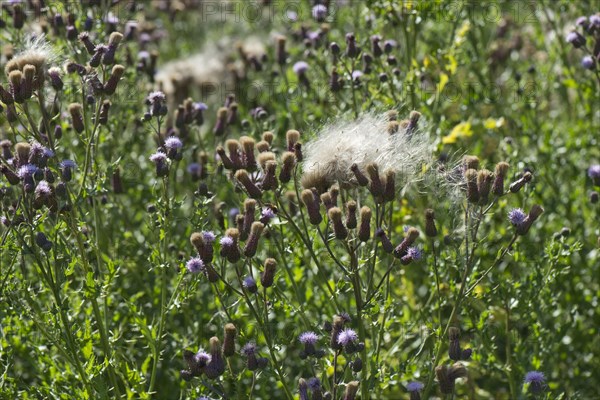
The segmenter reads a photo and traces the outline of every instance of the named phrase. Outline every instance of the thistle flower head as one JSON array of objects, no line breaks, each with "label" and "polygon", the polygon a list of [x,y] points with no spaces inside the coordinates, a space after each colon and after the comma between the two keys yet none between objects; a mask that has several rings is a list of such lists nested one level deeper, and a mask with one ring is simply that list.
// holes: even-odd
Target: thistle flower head
[{"label": "thistle flower head", "polygon": [[529,390],[534,393],[538,393],[544,390],[545,384],[545,376],[542,372],[538,371],[531,371],[526,373],[524,380],[524,383],[529,384]]},{"label": "thistle flower head", "polygon": [[154,162],[156,164],[166,162],[167,158],[167,155],[164,153],[159,151],[153,154],[149,157],[150,161]]},{"label": "thistle flower head", "polygon": [[60,164],[60,168],[63,169],[72,169],[76,168],[76,164],[74,161],[70,160],[63,160]]},{"label": "thistle flower head", "polygon": [[308,386],[311,391],[319,390],[322,388],[321,381],[316,377],[311,377],[307,382]]},{"label": "thistle flower head", "polygon": [[596,165],[591,165],[588,169],[587,173],[590,178],[595,179],[600,179],[600,164],[594,164]]},{"label": "thistle flower head", "polygon": [[321,4],[316,4],[312,9],[312,15],[314,19],[318,21],[322,21],[326,18],[327,14],[327,8],[325,5]]},{"label": "thistle flower head", "polygon": [[337,340],[339,345],[344,346],[348,346],[346,345],[354,343],[359,340],[358,339],[358,334],[353,330],[349,328],[346,328],[339,333]]},{"label": "thistle flower head", "polygon": [[302,333],[299,337],[299,339],[300,343],[305,344],[315,344],[318,340],[318,336],[315,332],[309,331]]},{"label": "thistle flower head", "polygon": [[412,260],[416,261],[422,258],[422,252],[419,248],[415,247],[410,247],[407,251],[407,256],[409,256]]},{"label": "thistle flower head", "polygon": [[418,381],[411,381],[413,382],[409,382],[406,387],[408,392],[417,392],[423,390],[424,386],[424,384]]},{"label": "thistle flower head", "polygon": [[169,136],[165,141],[165,144],[164,144],[167,149],[172,149],[176,150],[182,148],[183,144],[181,140],[177,137],[173,136]]},{"label": "thistle flower head", "polygon": [[228,236],[225,236],[220,239],[220,245],[223,246],[231,246],[234,244],[234,240],[232,237]]},{"label": "thistle flower head", "polygon": [[147,98],[148,103],[153,105],[158,103],[161,104],[165,102],[166,100],[166,96],[163,92],[159,91],[154,91],[149,94]]},{"label": "thistle flower head", "polygon": [[203,231],[201,233],[206,244],[211,244],[215,242],[216,236],[213,231]]},{"label": "thistle flower head", "polygon": [[514,208],[508,212],[508,218],[509,220],[513,226],[521,226],[525,221],[527,217],[527,215],[522,209],[518,208]]},{"label": "thistle flower head", "polygon": [[264,207],[261,212],[261,220],[263,219],[267,220],[267,221],[272,219],[275,218],[276,215],[274,211],[271,207]]},{"label": "thistle flower head", "polygon": [[308,63],[307,63],[304,61],[299,61],[295,63],[292,68],[295,74],[299,75],[303,75],[304,74],[308,71],[309,67]]},{"label": "thistle flower head", "polygon": [[203,366],[207,365],[211,360],[211,355],[202,349],[200,349],[193,357],[195,362],[200,365]]},{"label": "thistle flower head", "polygon": [[50,186],[47,181],[41,180],[37,185],[35,189],[35,192],[36,196],[47,196],[51,195],[52,191]]},{"label": "thistle flower head", "polygon": [[38,171],[38,167],[32,164],[25,164],[19,168],[17,172],[17,176],[23,180],[26,179],[30,178]]},{"label": "thistle flower head", "polygon": [[206,269],[204,263],[200,257],[194,257],[187,261],[186,265],[186,269],[191,273],[197,273]]},{"label": "thistle flower head", "polygon": [[240,350],[243,355],[247,357],[255,355],[257,352],[257,347],[256,343],[252,342],[248,342]]}]

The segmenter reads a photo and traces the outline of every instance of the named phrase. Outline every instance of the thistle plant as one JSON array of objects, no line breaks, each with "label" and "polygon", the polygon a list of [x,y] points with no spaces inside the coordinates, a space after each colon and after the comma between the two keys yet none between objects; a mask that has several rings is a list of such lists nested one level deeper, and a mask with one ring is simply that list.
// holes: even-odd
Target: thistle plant
[{"label": "thistle plant", "polygon": [[81,1],[70,4],[38,0],[5,2],[0,13],[0,223],[0,398],[139,398],[355,400],[378,399],[596,398],[599,392],[592,383],[599,355],[596,336],[600,231],[597,226],[600,174],[597,132],[599,18],[576,4],[535,4],[528,19],[509,2],[500,3],[495,17],[478,4],[313,1],[305,3],[208,4],[197,0],[138,2]]}]

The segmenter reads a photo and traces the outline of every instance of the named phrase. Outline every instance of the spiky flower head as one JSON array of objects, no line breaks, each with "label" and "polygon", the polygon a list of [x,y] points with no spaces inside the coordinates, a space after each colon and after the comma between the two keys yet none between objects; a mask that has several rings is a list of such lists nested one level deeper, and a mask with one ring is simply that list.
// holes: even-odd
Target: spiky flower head
[{"label": "spiky flower head", "polygon": [[206,269],[204,263],[200,257],[194,257],[187,261],[186,266],[187,270],[191,273],[197,273]]},{"label": "spiky flower head", "polygon": [[31,178],[38,171],[38,167],[32,164],[25,164],[18,169],[17,174],[19,178],[23,180]]},{"label": "spiky flower head", "polygon": [[524,380],[524,383],[529,384],[529,391],[534,393],[538,393],[544,390],[545,386],[545,376],[543,372],[537,371],[531,371],[526,373]]},{"label": "spiky flower head", "polygon": [[337,339],[339,345],[344,346],[355,343],[358,339],[358,334],[353,330],[349,328],[346,328],[340,332]]},{"label": "spiky flower head", "polygon": [[423,390],[424,386],[424,384],[418,381],[412,381],[407,384],[407,388],[406,386],[408,392],[415,392]]},{"label": "spiky flower head", "polygon": [[523,225],[527,217],[527,215],[522,209],[518,208],[514,208],[508,212],[508,218],[512,225],[517,227]]},{"label": "spiky flower head", "polygon": [[256,343],[252,342],[248,342],[240,350],[243,355],[247,357],[255,355],[257,352],[257,347]]},{"label": "spiky flower head", "polygon": [[303,344],[315,344],[318,340],[318,336],[315,332],[309,331],[302,333],[299,337],[299,341]]},{"label": "spiky flower head", "polygon": [[154,162],[156,164],[163,163],[167,161],[167,156],[165,153],[161,152],[156,152],[149,157],[150,161]]},{"label": "spiky flower head", "polygon": [[299,61],[295,63],[292,68],[295,74],[299,75],[303,75],[304,74],[308,71],[309,67],[308,63],[307,63],[304,61]]},{"label": "spiky flower head", "polygon": [[174,136],[169,136],[165,141],[165,147],[168,149],[172,149],[176,150],[181,148],[183,147],[183,143],[182,142],[179,138]]}]

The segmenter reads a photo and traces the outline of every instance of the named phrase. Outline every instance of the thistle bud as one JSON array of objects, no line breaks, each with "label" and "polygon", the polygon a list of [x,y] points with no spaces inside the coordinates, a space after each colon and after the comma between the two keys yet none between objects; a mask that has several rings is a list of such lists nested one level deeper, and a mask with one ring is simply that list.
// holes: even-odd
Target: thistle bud
[{"label": "thistle bud", "polygon": [[234,356],[235,352],[235,338],[237,331],[235,326],[231,323],[227,323],[224,328],[224,337],[222,349],[223,355],[226,357]]},{"label": "thistle bud", "polygon": [[510,184],[509,189],[511,193],[516,193],[522,189],[525,185],[526,183],[530,182],[533,176],[530,172],[525,172],[521,178],[517,180]]},{"label": "thistle bud", "polygon": [[45,252],[49,252],[52,248],[52,242],[49,241],[44,233],[40,232],[39,231],[36,235],[35,240],[36,244]]},{"label": "thistle bud", "polygon": [[265,131],[262,136],[262,140],[266,141],[270,145],[272,145],[274,137],[274,134],[270,131]]},{"label": "thistle bud", "polygon": [[505,162],[500,162],[495,166],[494,181],[492,185],[492,193],[497,196],[500,196],[504,194],[504,182],[509,168],[509,164]]},{"label": "thistle bud", "polygon": [[485,204],[489,201],[489,194],[492,186],[493,180],[493,174],[487,168],[482,170],[478,171],[477,178],[477,186],[479,201],[480,203]]},{"label": "thistle bud", "polygon": [[286,139],[287,147],[288,151],[292,152],[294,150],[294,146],[299,140],[300,136],[300,132],[296,130],[288,130],[286,133]]},{"label": "thistle bud", "polygon": [[371,222],[372,212],[370,208],[364,205],[360,210],[360,225],[358,231],[358,237],[361,242],[366,242],[369,240],[371,232]]},{"label": "thistle bud", "polygon": [[333,319],[332,329],[331,330],[331,334],[330,347],[334,350],[338,350],[342,348],[341,344],[338,341],[338,337],[344,326],[346,320],[342,316],[336,315]]},{"label": "thistle bud", "polygon": [[14,103],[14,99],[12,94],[8,91],[1,85],[0,86],[0,101],[7,105],[10,105]]},{"label": "thistle bud", "polygon": [[353,200],[351,200],[346,203],[346,219],[345,224],[348,229],[353,229],[357,227],[357,217],[356,213],[357,209],[357,203]]},{"label": "thistle bud", "polygon": [[600,196],[598,192],[595,191],[591,191],[589,195],[589,200],[591,204],[594,204],[598,203]]},{"label": "thistle bud", "polygon": [[388,237],[386,233],[382,228],[378,228],[375,232],[375,235],[381,243],[383,249],[386,253],[390,254],[392,253],[394,249],[393,245]]},{"label": "thistle bud", "polygon": [[396,189],[395,184],[395,177],[396,175],[394,171],[390,170],[389,169],[386,173],[385,178],[385,186],[384,193],[383,197],[385,201],[393,201],[395,197],[396,192],[395,194]]},{"label": "thistle bud", "polygon": [[335,205],[332,200],[331,197],[330,193],[326,192],[322,194],[321,194],[320,198],[327,211],[329,211],[331,208],[335,206]]},{"label": "thistle bud", "polygon": [[10,71],[8,78],[10,83],[11,90],[14,101],[15,102],[20,104],[26,102],[24,101],[28,99],[24,97],[23,82],[23,75],[21,71],[17,70],[12,70],[14,71]]},{"label": "thistle bud", "polygon": [[255,216],[256,206],[257,202],[252,199],[246,199],[244,202],[244,212],[243,217],[242,228],[240,231],[242,241],[247,238],[250,232],[250,229],[255,220]]},{"label": "thistle bud", "polygon": [[257,164],[254,152],[255,148],[255,140],[247,136],[240,137],[240,143],[243,151],[242,154],[242,162],[245,168],[249,170],[254,170],[257,168]]},{"label": "thistle bud", "polygon": [[228,109],[224,107],[222,107],[218,109],[217,114],[217,120],[215,125],[213,129],[213,134],[216,136],[221,136],[225,133],[226,123],[227,119]]},{"label": "thistle bud", "polygon": [[457,361],[461,360],[462,352],[460,346],[460,340],[459,342],[460,334],[460,330],[455,327],[451,327],[448,329],[449,343],[449,358],[452,360]]},{"label": "thistle bud", "polygon": [[358,391],[359,383],[358,381],[352,381],[347,384],[343,400],[355,400]]},{"label": "thistle bud", "polygon": [[369,185],[369,190],[376,199],[384,194],[384,186],[380,178],[379,174],[379,170],[377,165],[373,163],[367,165],[366,170],[370,180]]},{"label": "thistle bud", "polygon": [[261,183],[261,189],[265,191],[271,190],[275,190],[278,186],[278,181],[276,175],[276,169],[277,163],[274,161],[267,161],[264,170],[264,174],[263,179]]},{"label": "thistle bud", "polygon": [[247,192],[251,198],[256,199],[260,199],[262,195],[261,191],[252,181],[247,171],[242,169],[235,172],[235,179],[242,184]]},{"label": "thistle bud", "polygon": [[428,237],[436,237],[438,232],[435,223],[435,215],[434,210],[428,208],[425,212],[425,232]]},{"label": "thistle bud", "polygon": [[102,58],[102,63],[105,65],[109,65],[114,64],[116,51],[120,43],[123,38],[122,34],[118,32],[112,32],[109,38],[109,43],[107,49]]},{"label": "thistle bud", "polygon": [[342,240],[346,239],[348,235],[348,232],[342,221],[342,214],[341,210],[337,207],[333,207],[329,209],[328,214],[329,218],[332,223],[335,236],[337,239]]},{"label": "thistle bud", "polygon": [[464,174],[466,182],[467,188],[467,200],[472,203],[477,203],[479,200],[479,195],[477,185],[477,178],[478,172],[474,169],[467,169]]},{"label": "thistle bud", "polygon": [[277,62],[279,65],[283,65],[286,63],[287,55],[285,48],[286,43],[286,39],[285,36],[278,36],[276,39],[277,46],[276,55]]},{"label": "thistle bud", "polygon": [[406,256],[409,248],[415,241],[419,236],[419,231],[415,228],[412,227],[407,230],[406,235],[402,242],[394,249],[394,254],[397,258],[401,258]]},{"label": "thistle bud", "polygon": [[357,47],[355,37],[353,33],[347,33],[345,37],[347,46],[346,51],[346,55],[350,58],[355,58],[359,55],[360,51],[361,50]]},{"label": "thistle bud", "polygon": [[463,165],[465,169],[465,170],[472,169],[477,170],[479,167],[479,158],[476,156],[472,156],[468,155],[463,158]]},{"label": "thistle bud", "polygon": [[230,170],[234,168],[233,162],[231,160],[227,155],[224,148],[221,146],[216,147],[216,152],[223,165],[224,168]]},{"label": "thistle bud", "polygon": [[296,159],[294,153],[290,152],[284,152],[281,157],[282,163],[282,167],[279,176],[279,180],[284,183],[290,182],[292,176],[292,172],[294,167],[296,163]]},{"label": "thistle bud", "polygon": [[113,66],[111,74],[108,80],[105,84],[103,89],[105,94],[110,95],[114,94],[116,90],[118,84],[125,71],[125,67],[121,65],[117,64],[118,65]]},{"label": "thistle bud", "polygon": [[266,288],[271,287],[274,282],[274,278],[277,264],[275,259],[271,258],[267,258],[264,263],[264,270],[261,277],[261,285]]},{"label": "thistle bud", "polygon": [[337,92],[341,90],[343,86],[339,74],[337,70],[337,68],[333,68],[331,74],[329,82],[329,86],[332,92]]},{"label": "thistle bud", "polygon": [[68,110],[72,119],[72,123],[73,127],[77,133],[81,133],[85,130],[85,126],[82,112],[83,108],[80,103],[73,103],[68,106]]},{"label": "thistle bud", "polygon": [[217,337],[212,337],[210,340],[210,353],[211,357],[210,362],[205,366],[204,371],[205,375],[210,379],[215,379],[222,375],[225,371],[225,363],[223,359],[221,344]]},{"label": "thistle bud", "polygon": [[248,239],[246,242],[244,249],[244,255],[249,258],[254,256],[256,253],[260,236],[261,236],[264,229],[264,224],[256,220],[252,225],[250,230],[250,234]]},{"label": "thistle bud", "polygon": [[256,143],[256,148],[259,153],[262,153],[269,152],[270,148],[270,147],[269,143],[263,140],[260,141]]},{"label": "thistle bud", "polygon": [[312,225],[319,225],[322,220],[322,217],[319,210],[319,205],[312,191],[308,189],[304,189],[301,194],[301,199],[307,209],[308,217],[309,215],[309,220]]},{"label": "thistle bud", "polygon": [[355,163],[353,164],[352,164],[350,168],[354,175],[357,181],[358,185],[362,186],[366,186],[370,183],[369,182],[368,178],[361,172],[357,164]]},{"label": "thistle bud", "polygon": [[79,41],[83,44],[87,51],[89,55],[93,55],[95,52],[95,47],[96,47],[92,42],[89,36],[89,32],[81,32],[78,37]]}]

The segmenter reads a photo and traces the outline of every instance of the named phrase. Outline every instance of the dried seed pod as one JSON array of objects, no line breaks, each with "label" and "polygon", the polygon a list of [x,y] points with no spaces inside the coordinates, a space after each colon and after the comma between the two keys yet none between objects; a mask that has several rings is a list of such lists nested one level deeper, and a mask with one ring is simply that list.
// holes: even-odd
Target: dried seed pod
[{"label": "dried seed pod", "polygon": [[509,164],[505,162],[500,162],[495,166],[494,181],[492,185],[492,193],[497,196],[500,196],[504,194],[504,182],[506,178],[509,167]]},{"label": "dried seed pod", "polygon": [[329,218],[332,223],[335,236],[337,239],[342,240],[346,239],[348,235],[348,232],[342,221],[342,211],[337,207],[333,207],[328,210],[328,214]]},{"label": "dried seed pod", "polygon": [[371,223],[372,212],[370,208],[364,205],[360,210],[360,226],[358,232],[358,237],[361,242],[367,242],[370,238],[371,230],[371,226],[370,221]]}]

